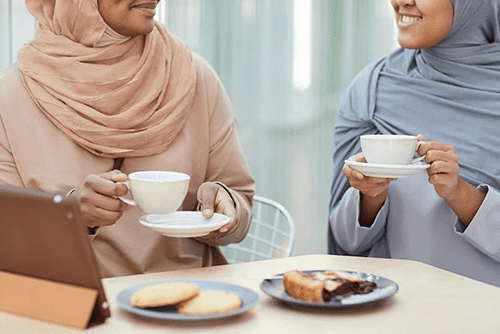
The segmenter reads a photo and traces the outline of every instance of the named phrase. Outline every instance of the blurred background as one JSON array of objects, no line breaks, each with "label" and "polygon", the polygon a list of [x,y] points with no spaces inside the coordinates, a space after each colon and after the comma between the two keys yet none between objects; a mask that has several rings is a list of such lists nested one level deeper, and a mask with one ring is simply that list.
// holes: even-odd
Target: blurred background
[{"label": "blurred background", "polygon": [[[191,49],[205,57],[217,71],[231,98],[238,118],[239,135],[250,167],[257,184],[257,194],[279,202],[289,210],[296,224],[295,255],[327,252],[328,211],[333,167],[333,134],[339,101],[346,88],[361,69],[396,48],[395,27],[390,0],[161,0],[156,18],[190,45]],[[11,63],[16,61],[17,49],[31,38],[37,27],[37,23],[26,9],[23,0],[0,0],[0,74]]]}]

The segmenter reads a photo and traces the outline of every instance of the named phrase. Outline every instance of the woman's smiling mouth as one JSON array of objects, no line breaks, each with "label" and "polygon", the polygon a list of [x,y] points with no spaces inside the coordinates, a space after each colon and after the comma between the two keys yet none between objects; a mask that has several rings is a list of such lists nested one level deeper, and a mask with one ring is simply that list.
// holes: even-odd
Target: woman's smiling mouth
[{"label": "woman's smiling mouth", "polygon": [[413,16],[403,15],[405,14],[400,14],[400,18],[398,23],[400,27],[401,26],[409,26],[423,19],[422,18],[422,17]]},{"label": "woman's smiling mouth", "polygon": [[134,9],[140,10],[141,11],[149,16],[155,16],[156,14],[157,1],[153,1],[155,2],[146,2],[137,4],[132,7]]}]

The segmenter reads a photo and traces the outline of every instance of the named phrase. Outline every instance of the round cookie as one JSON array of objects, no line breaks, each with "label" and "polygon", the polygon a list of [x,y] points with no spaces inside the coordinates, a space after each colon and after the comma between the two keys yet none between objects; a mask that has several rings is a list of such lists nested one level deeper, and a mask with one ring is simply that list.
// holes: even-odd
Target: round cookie
[{"label": "round cookie", "polygon": [[156,285],[148,286],[137,291],[131,296],[130,301],[131,306],[142,308],[160,307],[175,304],[189,299],[198,295],[199,291],[198,286],[195,284],[179,282],[174,282],[172,283],[165,283]]},{"label": "round cookie", "polygon": [[207,290],[199,292],[199,295],[186,301],[180,303],[176,306],[177,312],[187,314],[196,314],[219,313],[227,312],[232,310],[237,309],[241,306],[242,302],[239,296],[233,293],[215,290]]}]

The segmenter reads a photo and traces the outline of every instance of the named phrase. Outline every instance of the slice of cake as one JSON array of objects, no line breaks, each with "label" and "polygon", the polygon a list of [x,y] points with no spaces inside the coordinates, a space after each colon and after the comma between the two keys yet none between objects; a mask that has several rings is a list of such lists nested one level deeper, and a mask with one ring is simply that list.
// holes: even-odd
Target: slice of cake
[{"label": "slice of cake", "polygon": [[283,282],[285,291],[292,296],[298,299],[310,302],[329,302],[332,298],[345,297],[354,294],[363,294],[371,292],[376,286],[376,283],[362,280],[344,271],[327,271],[314,273],[310,275],[298,270],[293,270],[283,273]]},{"label": "slice of cake", "polygon": [[323,295],[324,287],[326,282],[313,277],[302,272],[297,270],[291,270],[293,271],[288,271],[283,274],[283,283],[285,291],[292,296],[298,299],[311,302],[323,302],[325,299]]}]

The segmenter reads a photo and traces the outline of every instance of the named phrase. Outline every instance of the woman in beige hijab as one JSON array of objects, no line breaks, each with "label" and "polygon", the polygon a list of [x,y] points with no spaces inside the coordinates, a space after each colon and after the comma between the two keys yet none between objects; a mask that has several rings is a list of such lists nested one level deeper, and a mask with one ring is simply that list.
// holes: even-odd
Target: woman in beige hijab
[{"label": "woman in beige hijab", "polygon": [[[189,49],[187,45],[154,20],[158,0],[26,0],[26,6],[39,23],[39,28],[32,40],[20,48],[17,61],[0,76],[0,184],[35,189],[57,193],[69,193],[77,199],[91,235],[91,239],[103,277],[117,276],[198,267],[226,263],[217,246],[237,242],[245,237],[250,223],[252,198],[255,186],[238,139],[236,120],[230,101],[217,75],[206,61]],[[179,210],[202,210],[204,215],[210,217],[215,211],[230,216],[230,223],[206,236],[194,239],[165,237],[139,224],[138,219],[143,213],[136,207],[128,206],[115,197],[127,193],[126,185],[118,182],[126,180],[129,173],[142,170],[166,170],[182,172],[191,175],[190,186],[186,199]]]}]

